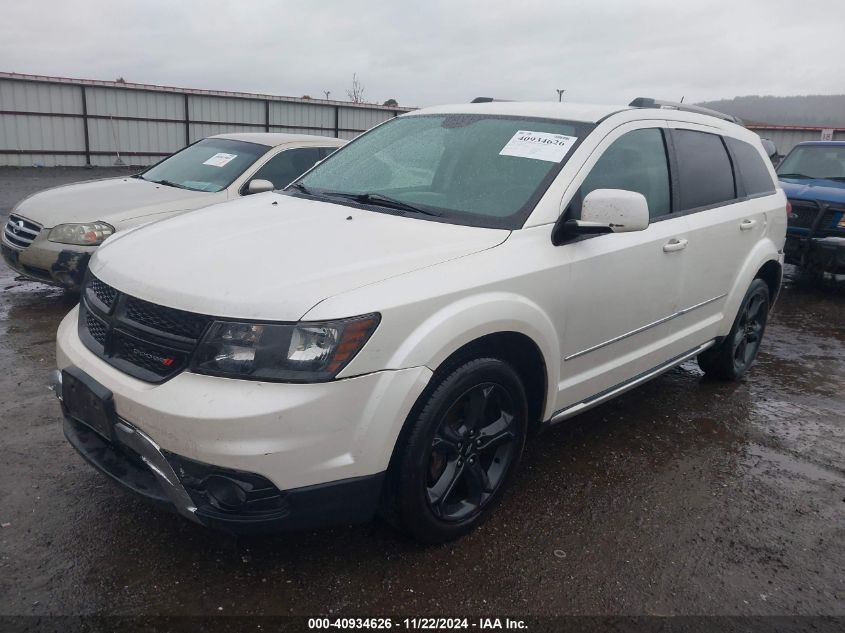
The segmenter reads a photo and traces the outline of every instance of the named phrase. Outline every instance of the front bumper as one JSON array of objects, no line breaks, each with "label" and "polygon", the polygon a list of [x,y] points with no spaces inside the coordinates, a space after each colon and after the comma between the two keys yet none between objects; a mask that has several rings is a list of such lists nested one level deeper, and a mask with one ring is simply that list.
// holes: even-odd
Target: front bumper
[{"label": "front bumper", "polygon": [[787,263],[793,264],[807,269],[836,274],[845,274],[845,237],[807,237],[788,233],[784,249]]},{"label": "front bumper", "polygon": [[[375,512],[380,497],[383,473],[331,483],[281,491],[265,479],[252,473],[224,469],[194,461],[162,450],[151,438],[125,420],[117,418],[110,438],[106,438],[79,420],[72,418],[62,401],[65,437],[87,462],[117,483],[156,504],[178,513],[192,521],[214,528],[237,533],[252,533],[307,529],[369,520]],[[76,369],[71,369],[76,378],[91,384],[92,388],[102,390],[92,379]],[[57,371],[53,381],[57,394],[61,394],[62,374]]]},{"label": "front bumper", "polygon": [[[220,519],[209,509],[205,512],[189,481],[207,478],[212,473],[228,479],[260,478],[285,498],[292,515],[267,524],[273,529],[306,525],[322,517],[327,507],[331,515],[350,522],[372,513],[382,479],[404,421],[432,375],[427,367],[379,372],[325,383],[288,384],[238,380],[184,372],[161,384],[152,384],[135,379],[105,363],[86,348],[77,335],[77,307],[61,322],[57,337],[57,361],[59,369],[82,372],[110,393],[118,423],[126,427],[114,432],[114,444],[125,453],[126,438],[137,443],[127,448],[144,457],[140,447],[156,446],[198,509],[191,514],[210,526]],[[175,501],[166,495],[166,481],[155,477],[170,506],[191,507],[184,501]],[[147,470],[163,470],[152,457],[149,464],[138,458]],[[294,509],[313,508],[316,519]],[[96,467],[110,474],[101,464],[86,456]],[[342,505],[355,499],[354,508]],[[69,435],[72,444],[84,453]]]},{"label": "front bumper", "polygon": [[78,290],[83,280],[91,256],[97,247],[76,246],[51,242],[46,238],[49,231],[44,230],[30,245],[22,249],[12,247],[4,241],[0,244],[3,259],[10,268],[22,276],[28,279],[73,290]]}]

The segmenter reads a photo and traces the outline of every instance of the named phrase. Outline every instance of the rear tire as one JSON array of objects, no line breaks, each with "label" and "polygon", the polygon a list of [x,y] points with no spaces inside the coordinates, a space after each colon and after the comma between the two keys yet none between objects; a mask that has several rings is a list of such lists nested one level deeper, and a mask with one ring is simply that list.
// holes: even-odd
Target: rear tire
[{"label": "rear tire", "polygon": [[744,298],[732,328],[728,335],[717,345],[698,355],[697,362],[706,376],[727,381],[736,381],[742,377],[756,358],[765,330],[769,308],[769,292],[767,284],[762,279],[755,279],[750,286]]},{"label": "rear tire", "polygon": [[463,363],[438,379],[412,412],[389,470],[384,512],[395,525],[414,538],[425,543],[440,543],[460,537],[480,524],[498,502],[522,454],[526,436],[528,407],[524,388],[517,372],[505,362],[492,358],[480,358]]}]

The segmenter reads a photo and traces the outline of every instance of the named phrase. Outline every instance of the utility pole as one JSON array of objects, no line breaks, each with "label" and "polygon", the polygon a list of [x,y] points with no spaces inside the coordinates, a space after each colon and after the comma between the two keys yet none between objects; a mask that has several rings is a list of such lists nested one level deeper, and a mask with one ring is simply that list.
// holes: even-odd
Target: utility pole
[{"label": "utility pole", "polygon": [[562,100],[562,96],[564,92],[565,94],[565,89],[556,89],[557,94],[558,92],[559,102],[563,101]]},{"label": "utility pole", "polygon": [[325,95],[325,99],[328,100],[329,100],[330,91],[323,91]]}]

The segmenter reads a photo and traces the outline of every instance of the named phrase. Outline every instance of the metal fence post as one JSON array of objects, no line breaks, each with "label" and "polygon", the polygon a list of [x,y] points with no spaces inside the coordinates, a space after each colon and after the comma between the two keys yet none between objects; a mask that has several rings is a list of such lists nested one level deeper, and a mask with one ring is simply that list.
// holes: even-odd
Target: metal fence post
[{"label": "metal fence post", "polygon": [[183,94],[184,100],[184,123],[185,141],[185,145],[190,145],[190,127],[189,104],[189,95],[186,93]]},{"label": "metal fence post", "polygon": [[91,167],[91,158],[90,141],[88,115],[87,100],[87,95],[85,85],[80,85],[82,104],[82,116],[83,126],[86,167]]},{"label": "metal fence post", "polygon": [[335,138],[339,138],[339,106],[335,105],[334,108],[334,134]]}]

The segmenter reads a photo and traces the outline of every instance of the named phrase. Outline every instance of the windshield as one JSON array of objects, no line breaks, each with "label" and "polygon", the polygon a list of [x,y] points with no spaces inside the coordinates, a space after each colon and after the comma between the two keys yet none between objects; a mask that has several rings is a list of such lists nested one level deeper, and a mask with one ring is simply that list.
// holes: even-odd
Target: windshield
[{"label": "windshield", "polygon": [[329,196],[341,203],[361,203],[374,210],[390,209],[408,215],[478,226],[519,228],[570,154],[574,145],[592,126],[556,120],[468,114],[415,115],[396,118],[368,132],[334,154],[299,181],[299,191],[308,194]]},{"label": "windshield", "polygon": [[845,145],[837,146],[811,145],[809,146],[799,146],[793,149],[780,165],[777,170],[778,176],[788,178],[829,179],[845,180]]},{"label": "windshield", "polygon": [[217,192],[226,188],[252,164],[269,150],[269,146],[220,138],[207,138],[185,148],[142,173],[139,178],[173,187],[208,192]]}]

